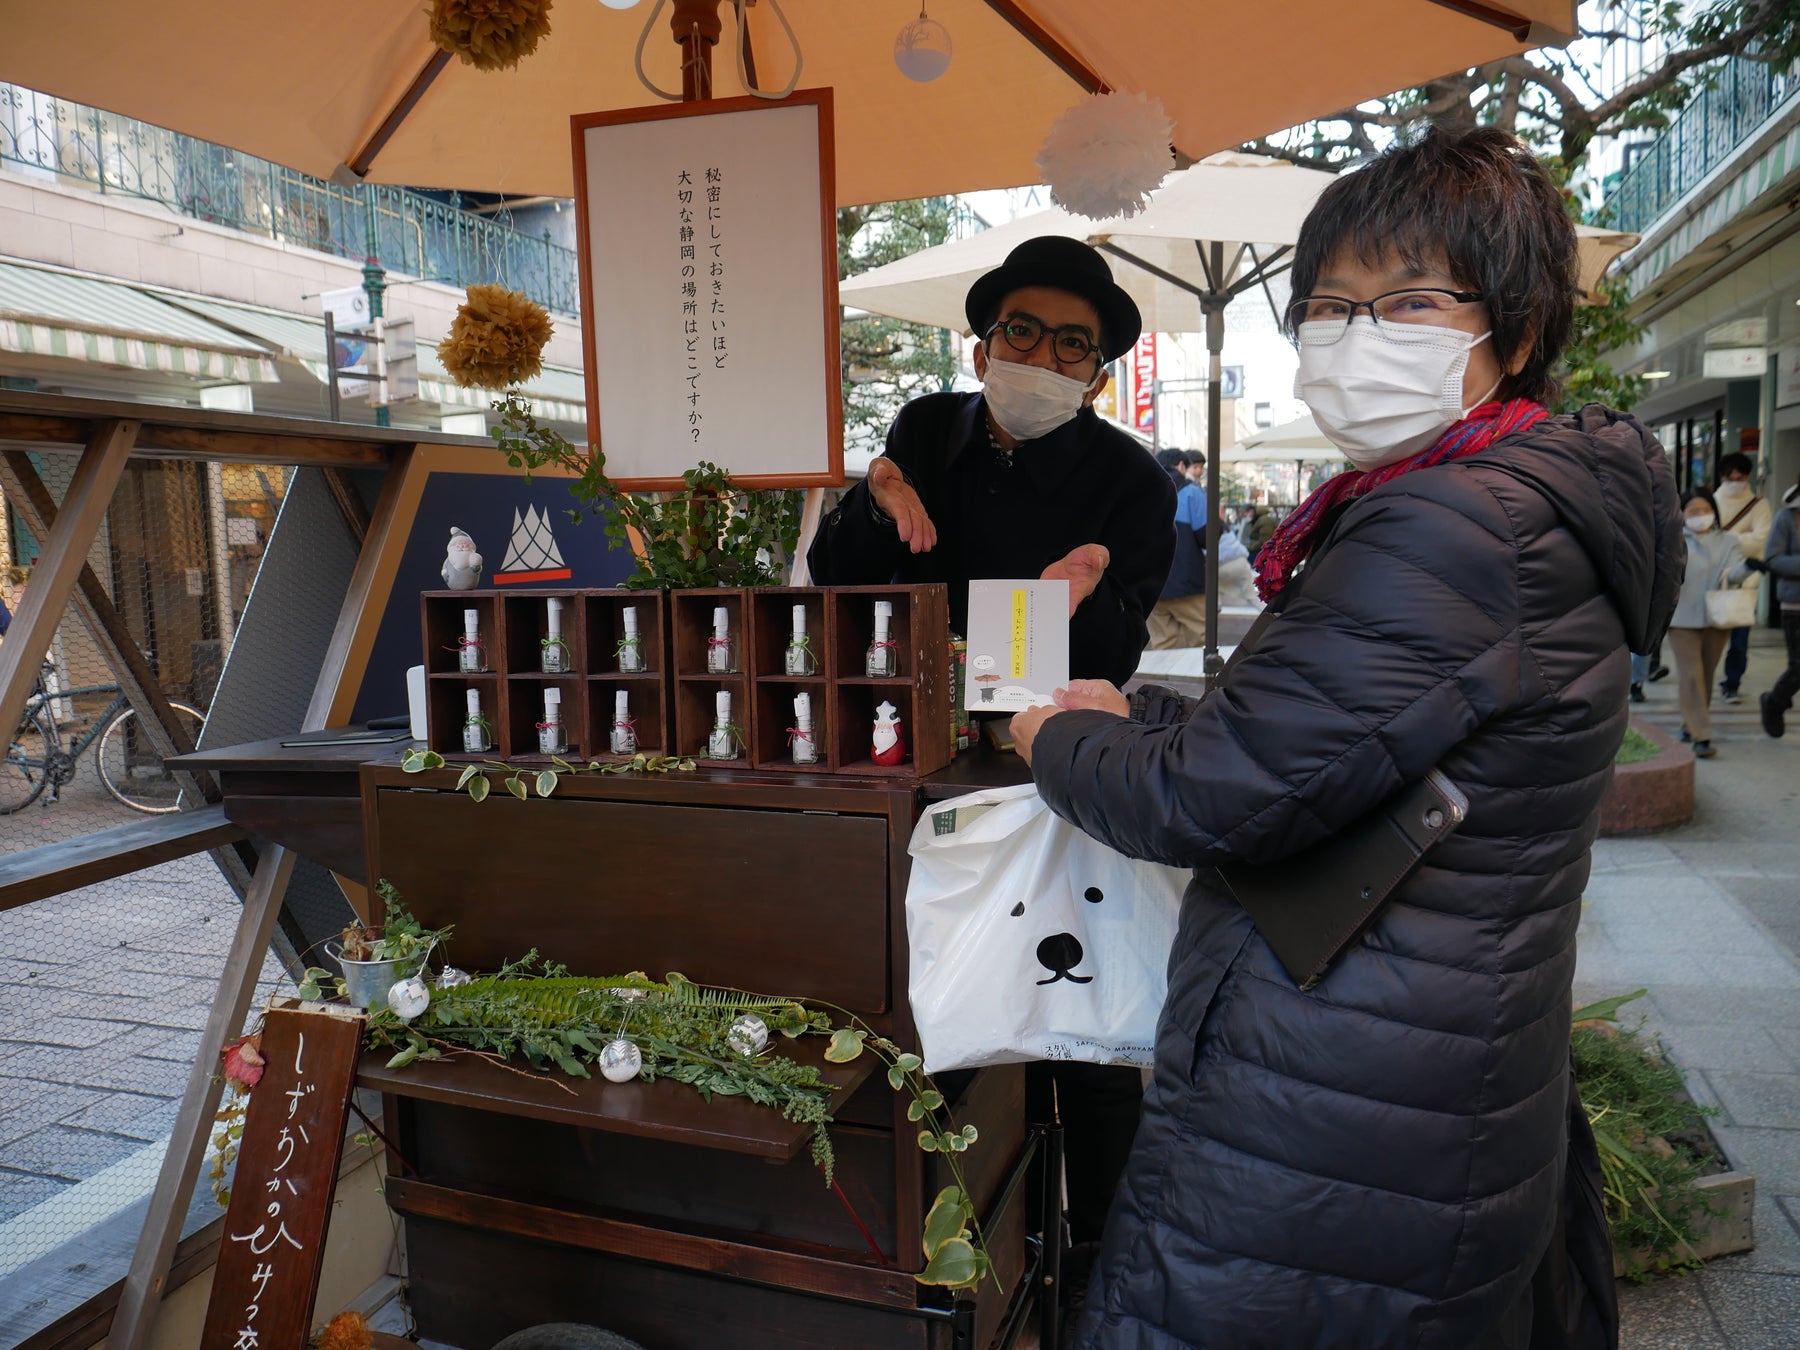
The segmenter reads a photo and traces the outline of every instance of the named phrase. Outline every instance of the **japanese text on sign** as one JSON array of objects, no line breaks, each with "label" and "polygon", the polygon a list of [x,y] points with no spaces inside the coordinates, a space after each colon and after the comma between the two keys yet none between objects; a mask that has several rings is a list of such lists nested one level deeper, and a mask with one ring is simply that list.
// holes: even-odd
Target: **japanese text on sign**
[{"label": "japanese text on sign", "polygon": [[704,374],[709,370],[724,371],[729,357],[726,304],[724,173],[717,165],[705,167],[698,182],[688,168],[679,169],[676,180],[679,279],[687,409],[686,422],[693,444],[701,444],[706,414],[703,410]]}]

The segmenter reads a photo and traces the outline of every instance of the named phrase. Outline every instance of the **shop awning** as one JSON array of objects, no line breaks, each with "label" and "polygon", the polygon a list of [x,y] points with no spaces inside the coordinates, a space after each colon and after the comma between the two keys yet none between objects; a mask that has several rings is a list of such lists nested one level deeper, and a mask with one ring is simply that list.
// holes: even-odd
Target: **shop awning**
[{"label": "shop awning", "polygon": [[[324,323],[309,316],[276,313],[226,302],[182,296],[171,301],[195,313],[252,336],[303,364],[322,383],[328,378]],[[581,371],[548,367],[522,389],[537,417],[577,425],[585,424],[585,387]],[[421,399],[444,407],[488,411],[495,396],[487,390],[459,386],[443,367],[436,354],[434,340],[422,337],[417,347]]]},{"label": "shop awning", "polygon": [[63,359],[233,383],[273,382],[278,378],[272,358],[262,346],[184,309],[163,302],[123,284],[0,261],[0,350],[27,356]]}]

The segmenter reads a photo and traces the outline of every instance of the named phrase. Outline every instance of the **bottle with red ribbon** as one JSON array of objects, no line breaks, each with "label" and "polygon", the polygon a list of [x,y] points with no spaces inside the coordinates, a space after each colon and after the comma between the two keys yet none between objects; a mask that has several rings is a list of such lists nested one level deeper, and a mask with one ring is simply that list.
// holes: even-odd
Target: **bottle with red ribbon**
[{"label": "bottle with red ribbon", "polygon": [[609,743],[611,753],[618,755],[634,755],[638,748],[636,721],[630,715],[628,690],[620,689],[615,693],[615,708]]},{"label": "bottle with red ribbon", "polygon": [[818,750],[814,736],[810,695],[802,691],[794,697],[795,724],[787,729],[792,761],[798,765],[816,764],[818,760]]},{"label": "bottle with red ribbon", "polygon": [[709,674],[726,674],[736,671],[734,643],[730,630],[729,609],[723,605],[714,608],[712,633],[707,642],[707,654],[706,669]]},{"label": "bottle with red ribbon", "polygon": [[890,636],[892,608],[892,601],[877,600],[874,605],[874,636],[867,653],[865,675],[869,678],[892,678],[901,674],[897,643]]}]

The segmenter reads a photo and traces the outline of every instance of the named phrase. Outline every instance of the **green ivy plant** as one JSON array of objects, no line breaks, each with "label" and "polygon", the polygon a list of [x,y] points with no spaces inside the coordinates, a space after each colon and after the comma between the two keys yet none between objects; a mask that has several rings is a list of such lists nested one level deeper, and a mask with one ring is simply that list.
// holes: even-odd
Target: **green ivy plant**
[{"label": "green ivy plant", "polygon": [[[689,772],[697,769],[696,761],[691,757],[651,756],[639,753],[628,759],[609,762],[591,761],[584,767],[551,755],[552,767],[536,769],[499,760],[481,760],[464,765],[455,787],[466,792],[475,802],[485,800],[491,790],[490,772],[507,774],[502,781],[507,791],[520,800],[527,800],[532,790],[541,798],[552,795],[563,775]],[[413,748],[403,753],[401,766],[403,772],[420,773],[445,767],[447,762],[441,753]]]},{"label": "green ivy plant", "polygon": [[492,403],[500,423],[490,432],[510,465],[527,471],[551,467],[573,475],[568,489],[578,504],[568,512],[577,524],[592,512],[603,515],[609,540],[636,555],[637,570],[621,584],[626,588],[647,589],[780,585],[784,583],[783,562],[798,546],[804,494],[796,490],[756,491],[737,488],[726,471],[706,461],[685,473],[683,491],[658,495],[624,493],[606,476],[602,452],[578,447],[535,418],[526,400],[514,390]]},{"label": "green ivy plant", "polygon": [[947,1111],[944,1097],[922,1072],[922,1059],[860,1024],[836,1029],[824,1056],[828,1062],[851,1062],[867,1050],[883,1060],[890,1088],[909,1094],[908,1119],[923,1126],[916,1137],[919,1149],[942,1156],[954,1181],[938,1193],[925,1220],[922,1247],[927,1264],[916,1278],[922,1284],[971,1289],[992,1272],[992,1264],[958,1159],[979,1138],[975,1125],[956,1128]]}]

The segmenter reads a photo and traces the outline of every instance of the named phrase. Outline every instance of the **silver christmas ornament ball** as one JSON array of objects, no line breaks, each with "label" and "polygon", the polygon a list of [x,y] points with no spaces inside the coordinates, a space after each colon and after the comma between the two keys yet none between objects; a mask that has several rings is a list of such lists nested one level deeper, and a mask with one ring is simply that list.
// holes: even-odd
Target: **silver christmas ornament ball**
[{"label": "silver christmas ornament ball", "polygon": [[430,1004],[430,991],[423,979],[416,975],[393,984],[388,992],[387,999],[390,1009],[403,1020],[409,1022],[425,1011]]},{"label": "silver christmas ornament ball", "polygon": [[727,1033],[727,1044],[738,1053],[748,1056],[759,1053],[768,1042],[769,1030],[763,1019],[754,1014],[746,1014],[732,1023]]},{"label": "silver christmas ornament ball", "polygon": [[455,988],[470,983],[472,978],[470,974],[454,966],[446,965],[437,977],[437,986],[441,989]]},{"label": "silver christmas ornament ball", "polygon": [[603,1049],[598,1062],[602,1076],[609,1082],[618,1083],[627,1082],[637,1077],[642,1067],[642,1055],[640,1049],[632,1041],[621,1037],[608,1043]]}]

